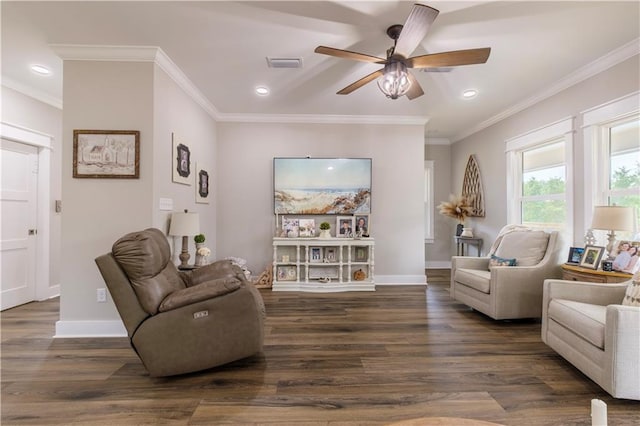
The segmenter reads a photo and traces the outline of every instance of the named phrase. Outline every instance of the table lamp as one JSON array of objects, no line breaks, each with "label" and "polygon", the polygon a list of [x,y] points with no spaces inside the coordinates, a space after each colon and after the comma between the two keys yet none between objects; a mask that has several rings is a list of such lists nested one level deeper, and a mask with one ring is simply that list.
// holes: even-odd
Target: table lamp
[{"label": "table lamp", "polygon": [[169,235],[182,237],[182,250],[179,256],[181,263],[179,268],[184,268],[188,267],[188,261],[190,257],[188,250],[188,237],[197,235],[199,232],[199,213],[190,213],[185,208],[184,213],[172,213],[170,226]]},{"label": "table lamp", "polygon": [[604,230],[609,231],[608,235],[608,243],[606,247],[607,255],[610,259],[616,238],[615,231],[634,231],[634,212],[632,207],[616,206],[595,206],[594,209],[591,227],[593,229]]}]

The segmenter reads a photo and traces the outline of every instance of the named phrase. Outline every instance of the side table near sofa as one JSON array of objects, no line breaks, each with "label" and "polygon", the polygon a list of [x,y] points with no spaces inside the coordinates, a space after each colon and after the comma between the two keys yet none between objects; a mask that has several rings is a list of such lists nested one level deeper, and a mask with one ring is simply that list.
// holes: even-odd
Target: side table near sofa
[{"label": "side table near sofa", "polygon": [[612,271],[612,272],[591,269],[569,264],[562,264],[562,280],[579,281],[597,283],[619,283],[627,281],[631,279],[633,275],[625,273]]}]

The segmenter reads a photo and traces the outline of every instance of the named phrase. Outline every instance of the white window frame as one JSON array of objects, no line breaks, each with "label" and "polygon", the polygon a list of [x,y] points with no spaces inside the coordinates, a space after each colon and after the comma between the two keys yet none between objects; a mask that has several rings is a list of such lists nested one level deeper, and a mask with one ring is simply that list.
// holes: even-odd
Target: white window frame
[{"label": "white window frame", "polygon": [[[568,117],[505,141],[505,146],[507,169],[507,219],[510,224],[522,224],[522,214],[520,206],[522,199],[523,173],[522,152],[554,142],[564,142],[565,154],[565,191],[564,196],[566,211],[567,225],[571,224],[573,216],[573,157],[574,117]],[[573,229],[568,225],[565,229],[565,236],[573,241]]]},{"label": "white window frame", "polygon": [[435,238],[434,233],[434,215],[435,211],[434,198],[434,160],[426,160],[424,163],[424,184],[425,189],[424,196],[425,209],[424,207],[425,216],[424,220],[425,226],[425,243],[434,243]]},{"label": "white window frame", "polygon": [[584,219],[585,233],[591,223],[594,207],[598,205],[604,205],[608,203],[609,190],[608,186],[609,178],[609,150],[608,145],[610,134],[609,129],[617,124],[640,117],[640,90],[606,103],[581,112],[583,121],[584,158]]}]

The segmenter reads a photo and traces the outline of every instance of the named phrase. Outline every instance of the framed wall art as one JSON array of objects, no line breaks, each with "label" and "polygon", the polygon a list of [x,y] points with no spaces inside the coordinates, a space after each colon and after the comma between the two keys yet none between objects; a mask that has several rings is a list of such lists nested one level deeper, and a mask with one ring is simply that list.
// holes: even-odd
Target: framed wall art
[{"label": "framed wall art", "polygon": [[604,251],[604,247],[600,246],[586,245],[581,258],[579,266],[592,269],[598,269],[598,267]]},{"label": "framed wall art", "polygon": [[208,204],[210,199],[210,179],[209,168],[204,166],[199,162],[196,163],[195,172],[196,203]]},{"label": "framed wall art", "polygon": [[279,214],[344,214],[371,213],[372,158],[279,158],[275,157],[273,164],[274,186],[274,213]]},{"label": "framed wall art", "polygon": [[116,178],[139,179],[140,136],[140,132],[136,130],[74,130],[73,147],[73,178]]},{"label": "framed wall art", "polygon": [[191,158],[191,151],[187,144],[183,142],[173,132],[172,137],[172,181],[176,183],[187,185],[191,185],[192,176],[191,178],[192,171],[191,166],[192,159]]}]

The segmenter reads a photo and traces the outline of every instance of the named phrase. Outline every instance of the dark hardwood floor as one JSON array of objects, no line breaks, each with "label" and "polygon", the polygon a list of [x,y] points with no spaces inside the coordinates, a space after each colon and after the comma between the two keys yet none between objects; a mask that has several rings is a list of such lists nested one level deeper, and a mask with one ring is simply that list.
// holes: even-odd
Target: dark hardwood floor
[{"label": "dark hardwood floor", "polygon": [[540,321],[494,321],[450,299],[448,292],[448,270],[428,270],[429,287],[411,286],[378,286],[377,291],[324,294],[274,292],[262,290],[268,314],[264,353],[220,368],[173,378],[149,378],[125,338],[97,339],[52,339],[60,305],[58,299],[29,304],[2,312],[1,419],[3,425],[73,424],[110,425],[158,424],[381,425],[415,417],[459,417],[479,419],[509,425],[590,425],[590,399],[599,398],[608,404],[609,426],[640,425],[640,402],[614,399],[540,341]]}]

